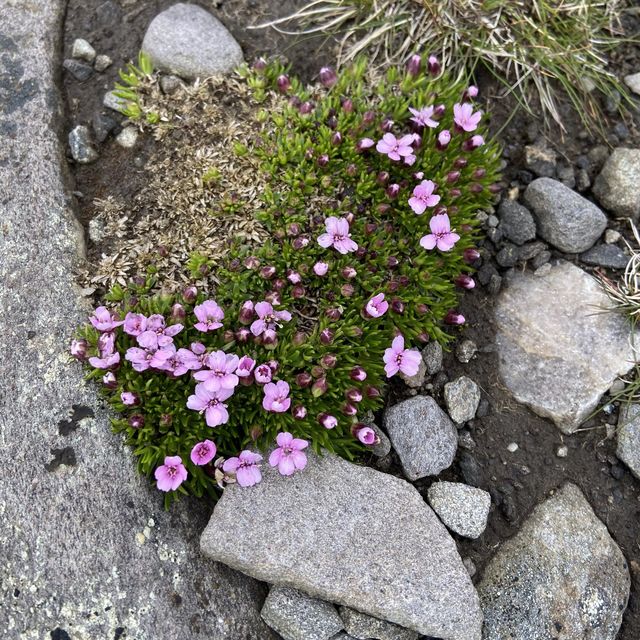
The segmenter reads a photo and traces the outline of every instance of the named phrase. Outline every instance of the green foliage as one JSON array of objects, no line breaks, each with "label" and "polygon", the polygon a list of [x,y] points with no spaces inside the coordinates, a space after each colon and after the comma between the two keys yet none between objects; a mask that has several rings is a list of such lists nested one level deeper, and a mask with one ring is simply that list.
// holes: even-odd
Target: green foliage
[{"label": "green foliage", "polygon": [[153,67],[150,56],[141,51],[138,56],[137,66],[132,63],[128,63],[125,69],[120,69],[118,73],[122,83],[116,83],[115,95],[127,102],[121,112],[134,122],[144,118],[147,124],[152,125],[157,124],[160,120],[160,115],[144,108],[144,96],[150,85],[154,82],[153,73]]},{"label": "green foliage", "polygon": [[[262,409],[263,389],[259,384],[239,385],[228,402],[229,423],[210,429],[203,416],[185,406],[196,384],[189,374],[174,378],[161,371],[136,372],[124,358],[117,373],[117,387],[104,390],[115,410],[124,416],[113,421],[114,430],[123,433],[136,455],[140,472],[150,476],[166,455],[179,455],[187,466],[189,478],[167,501],[184,492],[199,496],[216,494],[213,467],[197,467],[188,460],[192,446],[207,438],[215,441],[220,455],[227,457],[251,446],[266,450],[282,430],[309,440],[315,450],[327,449],[354,460],[366,450],[352,434],[352,427],[369,412],[381,409],[386,378],[382,354],[400,332],[408,349],[432,339],[445,343],[450,339],[442,320],[456,305],[459,293],[453,279],[471,271],[464,254],[477,242],[476,212],[494,202],[500,153],[494,141],[469,151],[469,133],[454,132],[452,106],[461,100],[466,87],[446,76],[435,78],[390,69],[384,78],[370,79],[364,59],[343,72],[333,88],[305,88],[293,77],[278,109],[263,113],[264,129],[235,152],[258,157],[269,184],[262,194],[261,220],[270,232],[270,242],[255,250],[235,242],[227,265],[215,271],[210,290],[198,292],[197,300],[185,300],[180,293],[156,295],[153,276],[126,289],[116,286],[109,295],[122,318],[128,312],[165,315],[169,322],[180,321],[186,327],[173,338],[176,349],[200,342],[208,349],[250,356],[259,364],[276,361],[273,379],[289,382],[293,407],[305,406],[306,418],[297,420],[291,411],[273,414]],[[393,120],[393,130],[398,136],[412,131],[408,108],[435,105],[445,105],[438,129],[424,129],[413,167],[393,161],[373,148],[362,150],[357,145],[362,138],[381,139],[383,123]],[[419,180],[416,171],[438,184],[437,191],[460,238],[452,251],[424,250],[418,242],[428,231],[434,208],[416,216],[407,202]],[[276,309],[290,311],[292,320],[279,326],[275,345],[253,337],[248,330],[251,320],[238,315],[246,300],[273,302]],[[329,215],[351,219],[350,232],[360,249],[346,255],[321,247],[317,240]],[[258,101],[275,90],[286,71],[277,61],[257,72],[246,67],[240,70]],[[225,311],[224,328],[204,333],[194,328],[194,305],[213,298]],[[368,318],[363,310],[371,297],[382,292],[391,306],[381,318]],[[186,266],[192,279],[201,278],[209,266],[204,255],[194,254]],[[121,355],[136,345],[136,339],[119,330],[116,346]],[[140,406],[128,408],[119,399],[123,389],[140,395]],[[436,147],[437,133],[446,128],[452,131],[452,141],[443,151]],[[98,333],[90,325],[82,329],[93,353],[97,348]],[[357,416],[351,416],[346,393],[355,389],[362,393],[362,401],[349,403],[357,408]],[[322,413],[338,417],[338,425],[329,431],[318,422]],[[312,269],[318,260],[329,264],[328,274],[320,278]],[[133,414],[144,415],[144,427],[133,428],[127,419]],[[354,367],[362,367],[368,376],[362,383],[351,378]],[[389,195],[390,184],[399,184],[399,195]],[[173,307],[177,302],[184,306],[185,320]],[[313,385],[299,379],[300,374],[310,374]],[[100,378],[105,371],[93,370],[89,377]],[[483,123],[473,134],[487,135]]]}]

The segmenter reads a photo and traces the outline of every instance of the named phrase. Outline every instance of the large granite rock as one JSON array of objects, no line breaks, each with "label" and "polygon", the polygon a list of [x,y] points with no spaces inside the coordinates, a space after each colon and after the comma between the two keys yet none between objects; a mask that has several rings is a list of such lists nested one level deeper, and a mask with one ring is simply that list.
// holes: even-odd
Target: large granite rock
[{"label": "large granite rock", "polygon": [[640,479],[640,405],[634,404],[622,407],[618,421],[616,454],[619,459],[626,464],[636,478]]},{"label": "large granite rock", "polygon": [[581,492],[575,485],[568,484],[535,509],[516,536],[503,543],[486,568],[478,588],[485,617],[483,640],[559,640],[614,640],[620,627],[630,588],[629,572],[624,556],[604,525],[596,516]]},{"label": "large granite rock", "polygon": [[315,597],[350,607],[372,616],[445,640],[478,640],[483,622],[475,591],[451,537],[418,492],[405,481],[369,468],[361,467],[329,454],[321,457],[311,453],[305,471],[288,478],[282,477],[274,469],[263,467],[263,482],[249,489],[231,486],[225,490],[201,539],[202,553],[259,579],[267,579],[276,584],[298,589]]},{"label": "large granite rock", "polygon": [[455,427],[447,415],[438,405],[432,397],[419,395],[408,399],[386,409],[383,418],[383,425],[400,460],[405,476],[412,481],[431,475],[436,475],[452,464],[457,448],[457,433]]},{"label": "large granite rock", "polygon": [[207,508],[189,501],[166,513],[159,493],[136,473],[134,462],[119,438],[111,433],[109,420],[93,384],[86,385],[80,365],[70,363],[66,351],[73,331],[89,312],[72,280],[83,250],[83,232],[70,207],[70,194],[65,188],[63,135],[51,125],[64,122],[56,83],[65,1],[43,0],[36,2],[1,2],[0,7],[0,322],[0,439],[3,455],[0,501],[0,580],[3,602],[0,606],[0,635],[7,640],[135,638],[141,640],[172,638],[266,639],[274,637],[258,615],[265,591],[257,583],[201,556],[196,539],[207,518]]},{"label": "large granite rock", "polygon": [[149,25],[142,44],[142,50],[150,56],[155,68],[187,79],[204,78],[214,75],[230,73],[243,62],[243,55],[240,46],[222,23],[204,9],[194,4],[178,3],[157,15]]},{"label": "large granite rock", "polygon": [[601,172],[594,183],[593,192],[602,206],[616,215],[624,217],[630,217],[637,221],[640,216],[640,190],[638,186],[640,182],[640,149],[622,148],[616,148],[606,162]]},{"label": "large granite rock", "polygon": [[565,253],[581,253],[590,248],[605,230],[607,223],[606,215],[594,204],[560,182],[546,177],[533,180],[524,193],[524,202],[533,213],[536,220],[538,233],[542,238]]},{"label": "large granite rock", "polygon": [[634,356],[629,342],[631,326],[621,314],[603,312],[611,306],[609,300],[595,279],[571,263],[561,262],[551,267],[547,274],[514,273],[509,276],[508,285],[498,298],[495,313],[500,374],[505,384],[516,400],[525,404],[541,416],[551,418],[564,433],[572,433],[595,408],[600,398],[618,376],[626,374],[633,366]]}]

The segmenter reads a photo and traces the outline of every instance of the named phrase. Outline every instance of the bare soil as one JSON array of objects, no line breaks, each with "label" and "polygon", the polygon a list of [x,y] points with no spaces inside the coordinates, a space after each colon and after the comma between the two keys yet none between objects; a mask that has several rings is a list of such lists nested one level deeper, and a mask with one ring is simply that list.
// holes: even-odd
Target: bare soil
[{"label": "bare soil", "polygon": [[[454,466],[440,476],[444,479],[461,480],[490,491],[494,502],[487,530],[477,541],[458,538],[461,554],[471,558],[479,570],[474,579],[480,578],[482,570],[502,541],[515,534],[531,510],[567,479],[581,487],[599,518],[604,522],[629,561],[633,590],[618,639],[637,640],[640,636],[640,484],[615,457],[615,439],[607,439],[605,421],[614,424],[618,416],[601,414],[587,423],[581,432],[566,438],[554,425],[514,402],[499,380],[492,313],[494,299],[479,287],[465,296],[461,308],[468,321],[462,336],[477,342],[479,353],[469,364],[460,364],[451,352],[445,358],[444,374],[433,380],[439,400],[444,382],[465,373],[479,384],[490,407],[486,416],[474,420],[469,429],[477,447],[471,451],[460,449]],[[65,73],[68,128],[76,124],[89,124],[95,112],[100,109],[104,92],[112,88],[119,68],[136,56],[149,20],[175,0],[69,0],[64,37],[64,55],[69,58],[72,41],[79,36],[88,39],[99,53],[107,54],[115,61],[105,74],[97,74],[82,84]],[[274,3],[269,0],[223,0],[219,2],[204,1],[197,2],[222,20],[242,46],[249,61],[257,54],[285,54],[293,63],[294,71],[308,80],[333,59],[331,43],[322,37],[301,41],[266,30],[247,30],[245,26],[289,13],[303,3],[299,0]],[[125,201],[132,198],[148,180],[144,164],[156,143],[148,135],[133,151],[122,149],[109,138],[100,148],[100,158],[97,164],[73,167],[79,219],[86,223],[92,217],[92,199],[114,196]],[[533,177],[523,164],[523,149],[542,133],[541,127],[521,111],[506,126],[502,134],[508,164],[504,173],[510,187],[524,187]],[[567,111],[567,134],[555,131],[544,134],[566,164],[572,166],[602,141],[588,134],[574,115]],[[610,145],[638,146],[638,114],[626,120],[630,135],[622,141],[613,131],[620,118],[603,123]],[[632,47],[622,47],[614,57],[615,70],[621,75],[640,70],[640,55]],[[512,100],[493,101],[493,128],[498,132],[515,110]],[[498,86],[482,83],[483,92],[490,100],[498,95]],[[568,456],[560,459],[555,452],[563,444],[568,447]],[[415,484],[425,496],[430,481],[420,481]],[[397,397],[407,393],[405,389],[393,387],[390,394]],[[639,19],[631,16],[628,27],[637,31]],[[519,450],[510,454],[506,445],[516,442]],[[395,463],[387,471],[400,474]],[[484,244],[490,252],[494,249],[488,241]]]}]

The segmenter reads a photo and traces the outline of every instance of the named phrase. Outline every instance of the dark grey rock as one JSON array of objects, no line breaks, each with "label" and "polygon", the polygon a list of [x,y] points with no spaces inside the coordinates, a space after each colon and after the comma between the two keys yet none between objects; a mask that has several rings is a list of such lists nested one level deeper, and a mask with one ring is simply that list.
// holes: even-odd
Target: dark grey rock
[{"label": "dark grey rock", "polygon": [[91,66],[85,63],[72,59],[65,59],[63,63],[63,68],[71,74],[74,78],[80,82],[84,82],[90,78],[93,74],[93,70]]},{"label": "dark grey rock", "polygon": [[558,181],[547,178],[539,178],[529,185],[524,194],[524,201],[534,214],[537,224],[538,234],[545,240],[566,253],[580,253],[590,248],[605,230],[607,222],[606,216],[598,207]]},{"label": "dark grey rock", "polygon": [[214,75],[230,73],[243,62],[242,50],[236,41],[223,24],[203,8],[193,4],[177,3],[156,16],[149,25],[142,44],[142,50],[150,56],[155,68],[187,79],[204,78]]},{"label": "dark grey rock", "polygon": [[488,294],[492,296],[496,296],[499,292],[501,288],[502,284],[502,277],[496,274],[491,276],[490,280],[487,286],[487,290]]},{"label": "dark grey rock", "polygon": [[436,341],[431,341],[422,349],[422,357],[426,367],[426,373],[429,375],[433,375],[437,373],[442,369],[443,357],[443,350],[441,345]]},{"label": "dark grey rock", "polygon": [[462,424],[474,418],[481,398],[480,390],[475,382],[466,376],[460,376],[455,380],[446,384],[444,388],[444,397],[449,415],[454,422],[458,424]]},{"label": "dark grey rock", "polygon": [[600,312],[612,305],[596,279],[566,261],[553,266],[549,264],[547,275],[512,272],[498,300],[495,311],[500,374],[505,385],[518,401],[524,403],[541,416],[551,418],[564,433],[572,433],[597,405],[600,398],[618,376],[625,375],[633,365],[633,352],[629,343],[630,325],[621,314]]},{"label": "dark grey rock", "polygon": [[503,199],[498,208],[498,214],[500,218],[500,228],[507,239],[518,245],[521,245],[531,240],[534,240],[536,235],[536,226],[532,215],[527,208],[523,206],[514,200],[508,199]]},{"label": "dark grey rock", "polygon": [[581,168],[576,175],[576,189],[581,193],[586,191],[590,188],[591,184],[591,180],[589,175],[587,171]]},{"label": "dark grey rock", "polygon": [[556,165],[557,159],[556,152],[550,148],[543,142],[539,142],[525,147],[525,156],[524,160],[526,168],[533,172],[537,177],[554,177],[556,173]]},{"label": "dark grey rock", "polygon": [[474,539],[479,537],[485,530],[491,504],[490,494],[484,490],[460,483],[442,481],[433,483],[428,490],[428,501],[447,528],[462,536]]},{"label": "dark grey rock", "polygon": [[392,623],[372,617],[350,608],[346,607],[340,607],[339,610],[345,629],[350,636],[359,640],[417,640],[419,634],[415,631],[401,627]]},{"label": "dark grey rock", "polygon": [[[201,556],[196,535],[206,524],[210,509],[198,500],[184,500],[165,512],[161,495],[148,479],[139,475],[132,455],[110,428],[110,418],[95,384],[85,382],[85,371],[68,357],[68,346],[75,330],[91,312],[76,283],[77,270],[84,262],[84,233],[70,205],[72,194],[66,190],[65,140],[61,129],[62,101],[58,91],[58,55],[66,1],[50,0],[43,2],[0,2],[0,21],[6,34],[0,37],[0,201],[0,327],[0,367],[1,375],[0,428],[3,451],[3,485],[0,494],[0,580],[3,602],[0,606],[0,634],[8,640],[58,638],[109,640],[119,636],[140,639],[188,638],[192,640],[275,640],[258,615],[265,594],[262,585]],[[21,136],[2,135],[11,125],[17,127]]]},{"label": "dark grey rock", "polygon": [[614,127],[613,132],[619,140],[625,140],[629,138],[630,132],[627,126],[622,122],[618,122]]},{"label": "dark grey rock", "polygon": [[501,266],[506,268],[515,266],[517,264],[519,257],[519,248],[515,245],[510,243],[506,243],[496,256],[496,262]]},{"label": "dark grey rock", "polygon": [[459,457],[458,464],[464,480],[466,484],[477,487],[481,484],[482,474],[481,468],[475,457],[469,451],[463,451]]},{"label": "dark grey rock", "polygon": [[591,174],[594,175],[600,171],[608,159],[610,154],[609,148],[605,145],[598,145],[590,149],[587,156],[590,164],[589,167]]},{"label": "dark grey rock", "polygon": [[412,481],[431,475],[436,475],[450,466],[454,459],[457,447],[457,434],[454,426],[432,397],[420,395],[403,401],[385,410],[383,424],[399,457],[405,476]]},{"label": "dark grey rock", "polygon": [[557,177],[559,181],[572,190],[576,185],[576,181],[574,171],[572,166],[564,165],[557,168]]},{"label": "dark grey rock", "polygon": [[99,111],[94,114],[92,121],[92,127],[96,141],[100,143],[104,142],[108,138],[109,134],[113,132],[117,126],[116,120],[110,116],[109,116]]},{"label": "dark grey rock", "polygon": [[262,608],[261,615],[266,624],[280,634],[284,640],[329,640],[337,633],[343,629],[343,623],[335,607],[329,603],[309,596],[297,590],[284,587],[272,586]]},{"label": "dark grey rock", "polygon": [[176,76],[170,75],[163,75],[160,79],[160,86],[163,93],[167,95],[172,95],[177,92],[181,88],[185,86],[182,80]]},{"label": "dark grey rock", "polygon": [[629,258],[619,246],[612,244],[601,244],[595,246],[585,253],[581,254],[580,258],[585,264],[599,266],[614,269],[624,269],[627,265]]},{"label": "dark grey rock", "polygon": [[476,449],[477,445],[471,434],[469,430],[465,429],[461,429],[458,433],[458,447],[465,450],[472,451]]},{"label": "dark grey rock", "polygon": [[596,516],[581,492],[575,485],[567,484],[553,496],[537,507],[516,535],[502,544],[486,568],[478,588],[485,616],[483,640],[504,640],[508,638],[554,640],[560,637],[567,640],[615,640],[629,596],[630,578],[625,558],[603,524]]},{"label": "dark grey rock", "polygon": [[550,261],[552,256],[551,252],[545,250],[542,251],[533,258],[531,262],[531,265],[534,270],[538,270],[541,267],[546,264]]},{"label": "dark grey rock", "polygon": [[640,149],[620,148],[614,150],[594,183],[593,191],[599,202],[603,207],[612,212],[617,216],[630,217],[637,221],[640,216],[640,190],[638,186],[640,182]]},{"label": "dark grey rock", "polygon": [[535,242],[531,242],[520,247],[518,257],[518,261],[525,262],[534,258],[547,248],[547,244],[537,241]]},{"label": "dark grey rock", "polygon": [[487,262],[481,267],[477,273],[477,278],[479,283],[484,286],[487,286],[494,275],[499,275],[497,270],[491,263]]},{"label": "dark grey rock", "polygon": [[626,464],[636,478],[640,479],[640,405],[636,404],[624,405],[620,412],[617,431],[617,446],[616,455],[620,460]]},{"label": "dark grey rock", "polygon": [[74,160],[81,164],[88,164],[93,162],[98,159],[98,154],[93,147],[90,134],[88,128],[82,125],[79,125],[70,131],[68,138],[71,154]]},{"label": "dark grey rock", "polygon": [[475,591],[451,537],[417,491],[406,481],[348,462],[330,454],[320,457],[310,452],[308,465],[302,473],[286,478],[270,467],[264,466],[262,483],[248,489],[233,485],[225,490],[201,539],[201,547],[204,554],[260,579],[297,589],[321,599],[353,608],[367,614],[431,636],[461,640],[478,640],[481,634],[482,618]]},{"label": "dark grey rock", "polygon": [[493,244],[497,246],[503,240],[504,236],[503,230],[499,227],[495,228],[496,227],[490,227],[486,233],[487,237]]},{"label": "dark grey rock", "polygon": [[478,408],[476,412],[476,417],[481,418],[485,417],[489,414],[490,410],[490,403],[486,398],[482,398],[479,404]]}]

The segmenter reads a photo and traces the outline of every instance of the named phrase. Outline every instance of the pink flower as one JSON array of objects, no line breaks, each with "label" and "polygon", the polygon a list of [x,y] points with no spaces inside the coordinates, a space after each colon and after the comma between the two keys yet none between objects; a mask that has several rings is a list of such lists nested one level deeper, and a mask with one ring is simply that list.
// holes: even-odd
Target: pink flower
[{"label": "pink flower", "polygon": [[171,343],[164,348],[158,348],[158,336],[153,332],[146,332],[138,336],[137,340],[142,348],[135,347],[129,348],[125,355],[125,359],[131,362],[134,370],[141,372],[151,368],[160,369],[164,364],[175,352],[175,348]]},{"label": "pink flower", "polygon": [[324,413],[322,413],[318,418],[320,424],[325,428],[329,430],[333,429],[337,426],[338,422],[337,418],[335,416]]},{"label": "pink flower", "polygon": [[409,110],[413,116],[410,120],[421,127],[425,127],[436,128],[439,123],[432,118],[435,109],[434,105],[418,109],[409,108]]},{"label": "pink flower", "polygon": [[233,457],[226,460],[223,465],[223,471],[228,474],[235,473],[237,483],[242,487],[249,487],[259,483],[262,478],[258,463],[262,460],[262,456],[248,450],[243,450],[238,457]]},{"label": "pink flower", "polygon": [[451,250],[460,238],[460,236],[451,230],[449,218],[447,214],[434,215],[430,220],[430,225],[431,233],[422,237],[419,244],[425,249],[430,250],[436,247],[441,251],[445,252]]},{"label": "pink flower", "polygon": [[125,333],[137,337],[147,329],[147,317],[142,314],[139,314],[128,312],[125,317],[123,329]]},{"label": "pink flower", "polygon": [[105,387],[109,389],[115,389],[117,385],[117,378],[113,372],[109,371],[103,376],[102,380]]},{"label": "pink flower", "polygon": [[433,193],[436,185],[430,180],[423,180],[420,184],[415,187],[413,191],[413,195],[408,202],[411,208],[417,215],[421,215],[429,207],[433,207],[438,204],[441,198]]},{"label": "pink flower", "polygon": [[205,361],[205,365],[209,368],[195,372],[192,376],[197,380],[203,383],[204,388],[209,391],[216,392],[222,389],[232,390],[238,383],[238,377],[235,373],[239,363],[239,357],[233,354],[226,354],[223,350],[219,350],[208,355]]},{"label": "pink flower", "polygon": [[223,326],[222,321],[224,317],[224,312],[214,300],[206,300],[201,304],[194,307],[194,313],[199,322],[194,325],[196,329],[202,332],[212,331]]},{"label": "pink flower", "polygon": [[316,275],[320,277],[324,276],[328,272],[329,266],[326,262],[318,262],[313,266],[313,270]]},{"label": "pink flower", "polygon": [[226,404],[223,402],[233,395],[233,389],[221,389],[217,391],[208,391],[202,383],[195,386],[195,395],[188,396],[187,407],[202,413],[204,412],[207,425],[213,427],[227,423],[229,417]]},{"label": "pink flower", "polygon": [[415,158],[412,145],[414,138],[413,134],[408,134],[398,139],[391,133],[385,133],[382,139],[377,142],[376,149],[379,153],[387,155],[392,160],[397,161],[404,159],[405,164],[411,165],[415,162]]},{"label": "pink flower", "polygon": [[266,384],[271,382],[272,376],[272,371],[268,364],[262,364],[256,368],[254,376],[257,383],[262,384]]},{"label": "pink flower", "polygon": [[454,122],[459,128],[465,131],[470,132],[475,130],[482,117],[482,111],[473,112],[473,106],[469,103],[460,104],[458,103],[453,106],[454,114]]},{"label": "pink flower", "polygon": [[277,383],[269,382],[264,387],[264,396],[262,404],[263,408],[267,411],[279,413],[287,411],[291,404],[291,398],[288,397],[290,389],[288,383],[284,381],[278,381]]},{"label": "pink flower", "polygon": [[191,369],[196,370],[200,369],[205,366],[205,362],[207,357],[206,348],[201,342],[195,342],[190,344],[191,351],[194,355],[194,359],[191,363]]},{"label": "pink flower", "polygon": [[269,463],[272,467],[277,467],[281,475],[286,476],[291,476],[295,471],[304,469],[307,463],[307,458],[303,450],[308,447],[308,441],[297,438],[293,438],[292,434],[288,432],[278,433],[276,440],[278,447],[270,454]]},{"label": "pink flower", "polygon": [[102,333],[98,341],[98,347],[99,357],[89,357],[89,364],[94,367],[101,369],[108,369],[116,365],[120,362],[120,354],[115,351],[115,333]]},{"label": "pink flower", "polygon": [[359,140],[356,146],[356,152],[360,153],[361,152],[374,146],[375,145],[375,141],[369,138],[364,138],[360,140]]},{"label": "pink flower", "polygon": [[167,327],[164,317],[159,314],[155,314],[146,319],[146,330],[138,335],[138,341],[140,344],[140,338],[154,333],[157,337],[157,342],[159,347],[165,347],[173,342],[173,337],[183,329],[183,324],[175,324]]},{"label": "pink flower", "polygon": [[385,293],[379,293],[370,299],[367,303],[365,308],[368,315],[373,318],[378,318],[385,314],[389,307],[389,303],[385,301]]},{"label": "pink flower", "polygon": [[373,429],[365,425],[361,425],[355,432],[356,438],[362,443],[368,446],[376,445],[379,441],[379,438]]},{"label": "pink flower", "polygon": [[287,322],[291,320],[291,314],[287,311],[275,311],[269,302],[263,301],[255,304],[255,311],[259,318],[251,324],[250,329],[254,336],[258,336],[268,331],[275,332],[276,328],[282,326],[281,323],[283,321]]},{"label": "pink flower", "polygon": [[164,371],[168,372],[175,377],[178,377],[185,374],[190,370],[197,370],[201,368],[201,364],[199,358],[188,349],[181,348],[172,354],[159,368]]},{"label": "pink flower", "polygon": [[391,377],[400,371],[407,376],[414,376],[418,371],[422,355],[416,350],[404,349],[404,337],[400,335],[393,339],[391,348],[386,348],[383,358],[385,365],[385,372],[387,377]]},{"label": "pink flower", "polygon": [[157,481],[157,488],[162,491],[166,492],[175,490],[186,480],[188,475],[185,467],[182,463],[181,457],[177,456],[166,456],[164,460],[164,464],[156,469],[154,474]]},{"label": "pink flower", "polygon": [[451,140],[451,133],[447,130],[442,130],[438,135],[436,147],[440,149],[443,149],[447,147]]},{"label": "pink flower", "polygon": [[339,253],[344,255],[350,252],[357,251],[358,245],[351,239],[349,229],[349,223],[346,218],[338,218],[330,215],[325,221],[326,233],[322,234],[318,237],[318,243],[321,247],[326,248],[333,246]]},{"label": "pink flower", "polygon": [[117,321],[117,315],[113,314],[104,306],[100,306],[94,311],[94,315],[89,318],[90,322],[98,331],[105,332],[109,332],[124,324],[124,321]]},{"label": "pink flower", "polygon": [[246,378],[250,376],[255,366],[256,362],[250,357],[245,355],[239,360],[237,368],[235,374],[239,377]]},{"label": "pink flower", "polygon": [[88,347],[88,342],[84,339],[73,339],[71,343],[70,350],[71,355],[77,359],[82,361],[86,359]]},{"label": "pink flower", "polygon": [[140,403],[139,396],[135,393],[127,391],[123,391],[120,396],[122,403],[126,406],[134,406]]},{"label": "pink flower", "polygon": [[198,466],[202,466],[208,464],[215,456],[217,449],[215,443],[207,439],[196,444],[191,451],[190,458],[193,463]]}]

